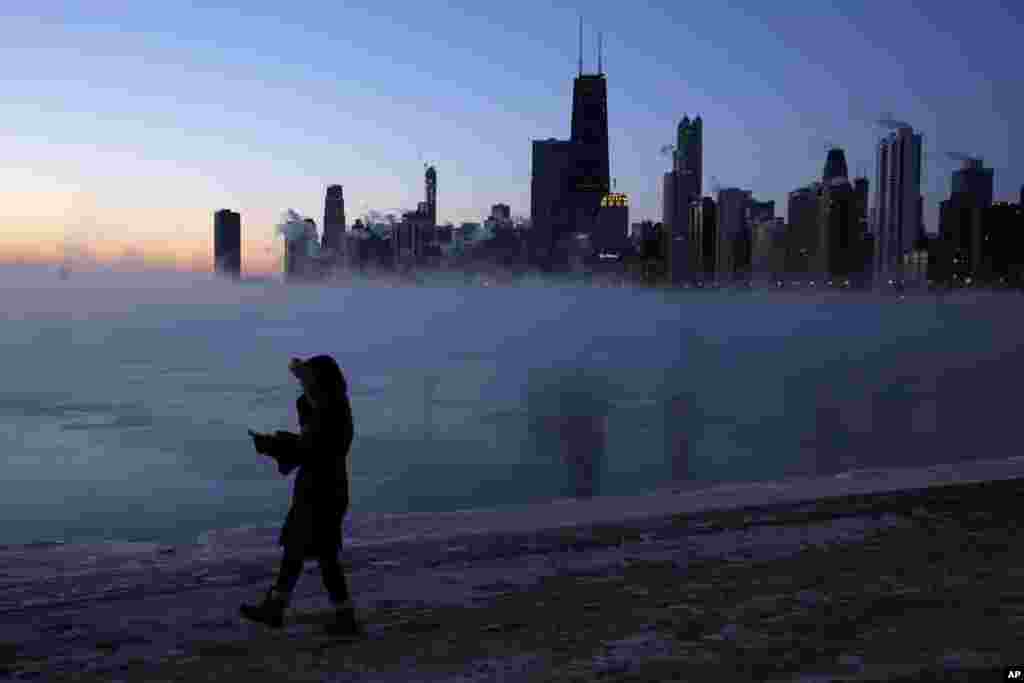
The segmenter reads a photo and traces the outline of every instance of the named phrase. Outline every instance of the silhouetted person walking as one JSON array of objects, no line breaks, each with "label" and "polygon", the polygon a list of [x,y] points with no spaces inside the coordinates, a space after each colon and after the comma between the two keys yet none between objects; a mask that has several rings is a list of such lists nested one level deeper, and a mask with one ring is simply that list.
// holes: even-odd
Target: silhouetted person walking
[{"label": "silhouetted person walking", "polygon": [[304,391],[297,401],[301,434],[279,431],[271,435],[250,432],[257,452],[275,458],[281,473],[286,476],[295,468],[299,468],[294,485],[292,504],[279,537],[279,543],[284,549],[279,577],[260,605],[241,605],[241,616],[277,628],[282,628],[284,610],[289,606],[292,592],[302,571],[304,559],[311,556],[318,559],[324,583],[336,610],[335,621],[325,627],[330,635],[362,635],[363,631],[355,616],[346,581],[338,559],[341,542],[342,521],[349,505],[346,459],[354,436],[353,423],[345,379],[335,360],[326,354],[303,360],[292,358],[288,368],[301,383]]}]

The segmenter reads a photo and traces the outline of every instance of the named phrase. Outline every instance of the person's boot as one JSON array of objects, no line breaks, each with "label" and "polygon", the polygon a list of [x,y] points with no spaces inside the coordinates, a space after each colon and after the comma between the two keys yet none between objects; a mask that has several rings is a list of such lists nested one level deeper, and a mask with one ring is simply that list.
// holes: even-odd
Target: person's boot
[{"label": "person's boot", "polygon": [[278,629],[283,627],[283,614],[288,605],[289,596],[271,588],[262,602],[258,605],[243,604],[240,608],[240,613],[244,618]]},{"label": "person's boot", "polygon": [[352,603],[347,604],[336,607],[335,611],[334,620],[326,624],[324,628],[328,635],[334,637],[357,638],[365,637],[366,633],[363,627],[356,618]]}]

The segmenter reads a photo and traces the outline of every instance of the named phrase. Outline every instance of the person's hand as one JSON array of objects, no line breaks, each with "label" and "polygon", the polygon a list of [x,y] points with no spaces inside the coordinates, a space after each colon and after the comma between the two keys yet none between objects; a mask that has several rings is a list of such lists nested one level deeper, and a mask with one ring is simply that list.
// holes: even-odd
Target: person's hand
[{"label": "person's hand", "polygon": [[271,444],[271,438],[269,435],[257,433],[249,429],[248,433],[253,440],[256,451],[261,454],[265,454],[269,453]]}]

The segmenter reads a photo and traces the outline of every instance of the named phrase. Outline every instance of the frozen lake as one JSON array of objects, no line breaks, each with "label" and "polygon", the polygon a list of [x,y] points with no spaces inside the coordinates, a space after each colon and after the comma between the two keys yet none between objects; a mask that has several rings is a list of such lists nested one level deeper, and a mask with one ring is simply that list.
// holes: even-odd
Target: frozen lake
[{"label": "frozen lake", "polygon": [[1020,295],[962,295],[941,301],[926,296],[901,300],[845,293],[657,292],[622,289],[311,286],[219,282],[205,275],[78,272],[62,282],[51,268],[9,268],[0,273],[3,288],[0,489],[0,544],[107,539],[192,543],[203,530],[279,523],[288,506],[291,482],[254,452],[244,430],[296,429],[294,401],[300,391],[285,367],[290,356],[331,353],[349,378],[357,435],[350,458],[352,508],[361,512],[422,513],[547,501],[560,498],[633,495],[669,485],[699,488],[720,482],[752,482],[874,468],[915,467],[996,457],[992,444],[1014,444],[1024,340],[1019,318]]}]

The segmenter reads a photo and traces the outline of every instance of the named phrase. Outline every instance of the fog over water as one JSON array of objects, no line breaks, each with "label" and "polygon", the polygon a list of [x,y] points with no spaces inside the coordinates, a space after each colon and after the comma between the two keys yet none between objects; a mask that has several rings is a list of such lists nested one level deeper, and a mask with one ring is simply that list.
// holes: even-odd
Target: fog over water
[{"label": "fog over water", "polygon": [[191,541],[204,529],[280,523],[288,507],[291,482],[254,451],[245,430],[297,429],[294,401],[301,390],[286,370],[288,357],[331,353],[348,376],[357,434],[350,457],[352,507],[361,511],[428,512],[580,497],[640,493],[674,483],[688,486],[1014,456],[1016,451],[1024,331],[1019,318],[1020,295],[966,294],[949,297],[874,297],[846,292],[805,293],[588,289],[570,286],[470,287],[458,285],[340,287],[222,282],[212,276],[171,273],[75,272],[62,281],[53,268],[9,267],[0,270],[5,316],[0,321],[3,381],[0,385],[0,543],[101,539]]}]

